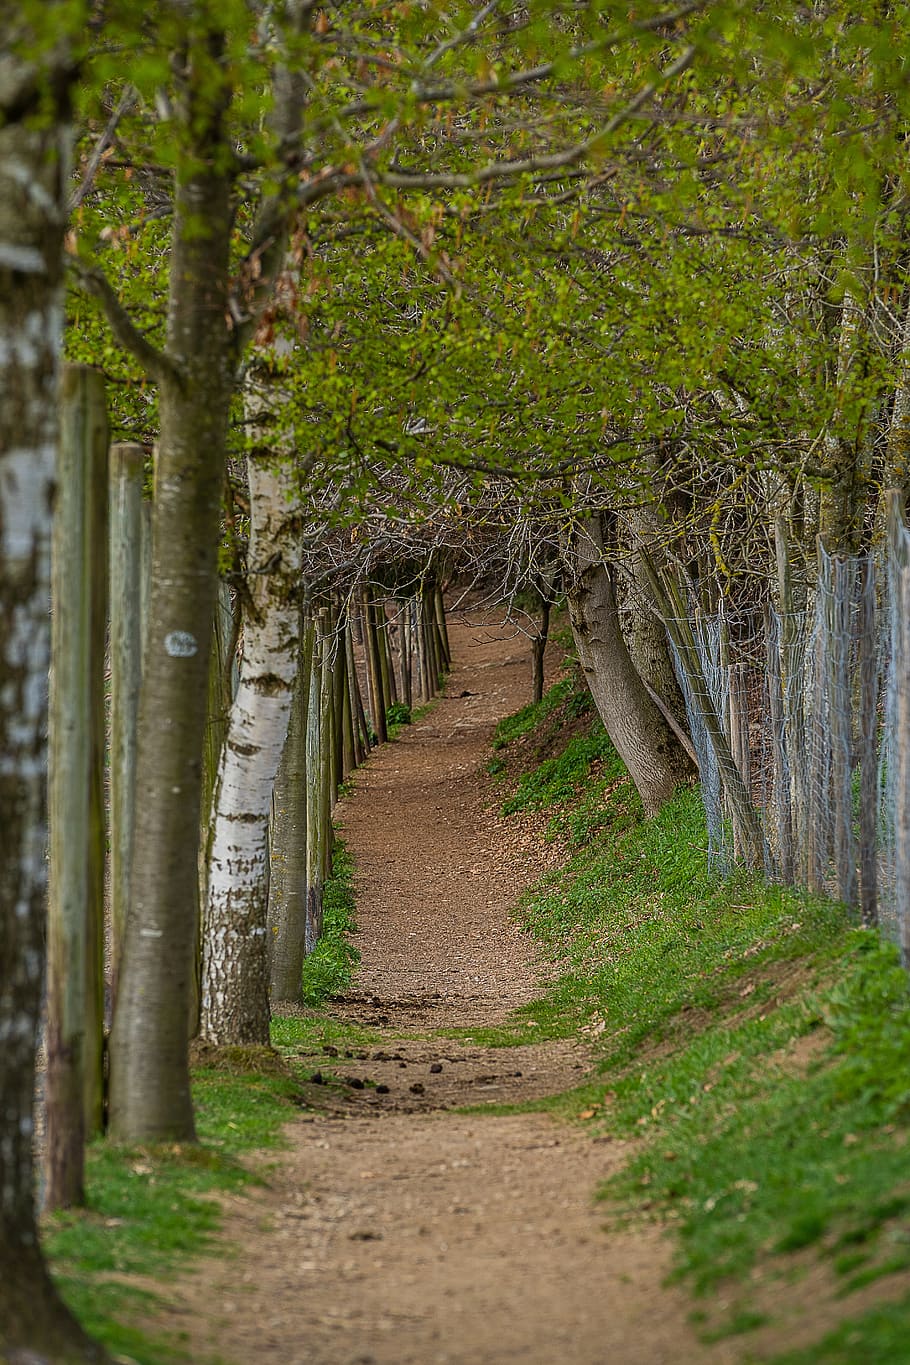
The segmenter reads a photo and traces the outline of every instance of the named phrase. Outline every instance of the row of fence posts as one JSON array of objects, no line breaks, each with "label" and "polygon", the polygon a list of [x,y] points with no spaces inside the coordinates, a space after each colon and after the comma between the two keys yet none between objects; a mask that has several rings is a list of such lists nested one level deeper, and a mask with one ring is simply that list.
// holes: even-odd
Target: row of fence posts
[{"label": "row of fence posts", "polygon": [[819,542],[817,579],[794,585],[783,526],[777,526],[777,607],[708,616],[691,606],[681,584],[651,567],[654,588],[673,648],[699,759],[712,850],[724,861],[762,866],[773,879],[836,897],[898,942],[906,964],[910,965],[910,541],[899,495],[889,496],[886,540],[879,552],[860,556],[831,556]]},{"label": "row of fence posts", "polygon": [[[134,778],[150,556],[150,506],[144,495],[145,449],[137,444],[110,444],[104,378],[90,366],[66,365],[62,377],[60,448],[52,552],[52,645],[49,728],[49,883],[46,1072],[44,1083],[46,1202],[51,1207],[78,1201],[82,1144],[105,1127],[104,1036],[116,996],[116,972],[127,909],[134,819]],[[392,598],[369,584],[345,595],[309,601],[303,614],[299,673],[288,742],[275,787],[271,829],[270,920],[289,926],[296,906],[302,952],[289,956],[280,930],[272,975],[273,999],[299,998],[301,954],[312,950],[321,930],[323,889],[332,869],[332,808],[342,783],[388,733],[387,715],[396,702],[430,701],[451,662],[442,593],[429,571],[410,595]],[[219,757],[237,678],[238,614],[228,586],[221,584],[212,632],[208,722],[203,760],[203,827],[209,818]],[[205,836],[200,837],[200,896],[205,878]],[[295,979],[286,970],[291,960],[298,962]]]}]

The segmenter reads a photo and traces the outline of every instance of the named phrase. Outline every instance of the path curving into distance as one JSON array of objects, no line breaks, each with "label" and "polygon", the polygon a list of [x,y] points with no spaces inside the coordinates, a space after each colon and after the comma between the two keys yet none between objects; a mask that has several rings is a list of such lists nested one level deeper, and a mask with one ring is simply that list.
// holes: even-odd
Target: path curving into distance
[{"label": "path curving into distance", "polygon": [[227,1199],[218,1255],[199,1262],[177,1288],[174,1312],[153,1325],[184,1331],[200,1359],[216,1354],[234,1365],[653,1365],[731,1365],[741,1358],[734,1343],[699,1344],[687,1320],[692,1303],[680,1289],[663,1287],[672,1253],[658,1228],[611,1231],[593,1192],[627,1155],[628,1145],[537,1114],[460,1114],[455,1106],[503,1104],[553,1093],[580,1082],[588,1066],[583,1046],[569,1041],[490,1050],[440,1036],[439,1030],[496,1023],[540,989],[534,946],[512,923],[508,911],[553,855],[533,823],[498,820],[485,770],[494,724],[530,697],[528,643],[508,626],[472,618],[450,626],[455,662],[446,694],[423,719],[370,758],[338,812],[356,867],[361,966],[350,995],[333,1008],[339,1018],[377,1030],[382,1041],[349,1057],[313,1056],[306,1064],[385,1088],[308,1088],[319,1110],[288,1126],[289,1150],[266,1154],[267,1187]]}]

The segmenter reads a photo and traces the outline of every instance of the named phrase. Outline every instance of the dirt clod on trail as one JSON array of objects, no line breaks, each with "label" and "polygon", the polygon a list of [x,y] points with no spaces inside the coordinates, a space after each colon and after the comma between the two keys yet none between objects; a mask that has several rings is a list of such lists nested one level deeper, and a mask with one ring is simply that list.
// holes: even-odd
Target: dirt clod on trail
[{"label": "dirt clod on trail", "polygon": [[733,1364],[740,1354],[731,1344],[700,1345],[688,1321],[690,1302],[682,1290],[662,1286],[672,1258],[669,1243],[656,1227],[617,1232],[593,1198],[597,1187],[628,1155],[627,1145],[540,1114],[482,1113],[486,1108],[538,1098],[579,1084],[589,1069],[582,1041],[534,1042],[513,1048],[483,1048],[447,1032],[495,1025],[540,992],[546,970],[508,912],[555,855],[535,819],[500,821],[485,769],[494,724],[530,699],[530,650],[510,626],[473,620],[451,626],[455,664],[447,693],[425,718],[370,758],[338,812],[355,865],[361,965],[351,992],[332,1006],[337,1018],[381,1032],[382,1041],[366,1048],[328,1046],[303,1059],[309,1112],[287,1128],[288,1151],[268,1154],[267,1184],[250,1194],[227,1197],[218,1255],[201,1261],[181,1281],[170,1316],[153,1324],[188,1333],[196,1359],[216,1354],[235,1365],[557,1365],[656,1365]]}]

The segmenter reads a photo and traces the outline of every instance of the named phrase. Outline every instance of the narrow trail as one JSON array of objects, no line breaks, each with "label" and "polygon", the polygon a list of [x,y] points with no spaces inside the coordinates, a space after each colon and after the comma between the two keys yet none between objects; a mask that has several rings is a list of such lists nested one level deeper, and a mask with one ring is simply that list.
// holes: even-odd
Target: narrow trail
[{"label": "narrow trail", "polygon": [[288,1129],[289,1148],[270,1162],[266,1188],[227,1199],[218,1255],[201,1261],[178,1285],[173,1311],[154,1325],[187,1333],[197,1356],[217,1355],[234,1365],[279,1362],[287,1365],[654,1365],[731,1365],[741,1357],[733,1344],[700,1345],[687,1321],[692,1302],[681,1290],[662,1287],[670,1265],[671,1247],[658,1229],[611,1230],[593,1191],[627,1156],[627,1145],[536,1114],[503,1116],[451,1112],[454,1106],[502,1103],[556,1092],[580,1081],[588,1064],[582,1045],[568,1041],[488,1050],[438,1035],[439,1030],[496,1023],[541,988],[532,945],[508,919],[510,907],[544,867],[549,851],[536,831],[501,825],[490,807],[490,785],[482,771],[494,723],[527,700],[529,667],[524,639],[477,622],[452,624],[455,664],[446,693],[427,716],[370,759],[338,813],[357,868],[360,968],[351,994],[332,1008],[338,1017],[382,1031],[383,1045],[354,1055],[313,1057],[313,1064],[353,1079],[374,1081],[388,1089],[310,1087],[321,1112],[305,1115]]}]

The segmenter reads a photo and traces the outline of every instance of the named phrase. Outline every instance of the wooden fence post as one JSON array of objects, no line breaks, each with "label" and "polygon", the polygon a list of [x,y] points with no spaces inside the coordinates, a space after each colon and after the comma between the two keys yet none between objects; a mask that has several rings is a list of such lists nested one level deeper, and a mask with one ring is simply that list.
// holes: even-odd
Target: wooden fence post
[{"label": "wooden fence post", "polygon": [[311,618],[302,623],[300,652],[287,738],[273,791],[270,830],[270,865],[268,927],[270,967],[270,1000],[275,1001],[300,1000],[307,922],[307,787],[306,752],[315,627]]},{"label": "wooden fence post", "polygon": [[860,589],[860,608],[857,626],[859,670],[860,846],[860,903],[862,922],[867,928],[876,925],[878,918],[877,854],[878,824],[878,761],[877,748],[879,691],[876,644],[876,584],[875,561],[869,556],[864,567]]},{"label": "wooden fence post", "polygon": [[[323,658],[325,650],[325,639],[317,616],[309,670],[305,748],[306,822],[306,892],[305,953],[309,954],[315,947],[322,920],[322,902],[323,888],[320,840],[320,810],[322,787],[322,753],[324,742],[322,731],[323,712],[322,699]],[[364,631],[365,637],[369,626],[364,618]]]},{"label": "wooden fence post", "polygon": [[772,736],[773,785],[773,802],[776,830],[778,874],[785,885],[792,885],[794,880],[793,857],[793,835],[791,815],[791,792],[781,666],[781,645],[778,621],[771,610],[767,608],[765,615],[767,685]]},{"label": "wooden fence post", "polygon": [[894,813],[895,899],[898,921],[899,943],[903,965],[910,970],[910,566],[907,549],[907,533],[904,525],[902,499],[897,491],[888,494],[888,538],[894,599],[891,604],[893,637],[892,661],[894,697],[893,733],[890,761],[894,768],[892,779],[895,806]]},{"label": "wooden fence post", "polygon": [[402,686],[402,700],[409,709],[413,706],[413,695],[411,671],[411,656],[410,599],[406,599],[403,604],[399,603],[399,662]]},{"label": "wooden fence post", "polygon": [[834,827],[832,840],[839,898],[852,909],[858,905],[857,852],[853,824],[852,778],[853,764],[853,710],[850,680],[850,658],[852,638],[850,616],[854,584],[854,574],[851,564],[839,557],[833,560],[830,596],[828,600],[829,722],[831,753],[831,796]]},{"label": "wooden fence post", "polygon": [[63,366],[57,500],[54,523],[52,582],[52,665],[49,728],[49,868],[47,1084],[47,1204],[53,1209],[84,1201],[84,1140],[103,1126],[103,897],[105,842],[103,802],[104,719],[104,672],[107,576],[107,421],[103,375],[87,366]]},{"label": "wooden fence post", "polygon": [[110,791],[111,857],[111,982],[112,1008],[116,998],[118,966],[129,897],[129,881],[134,824],[134,785],[138,713],[142,658],[143,487],[144,451],[138,444],[116,443],[110,448]]}]

